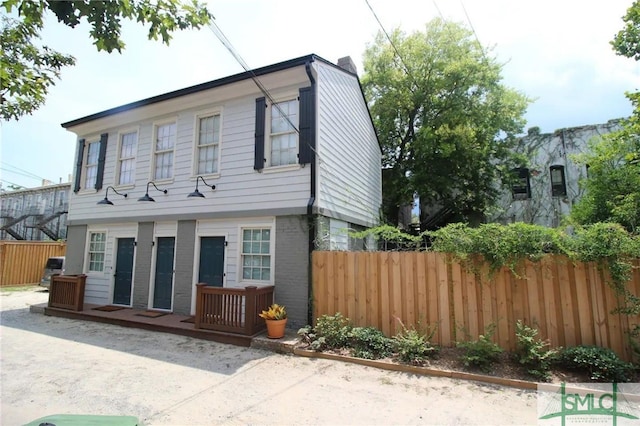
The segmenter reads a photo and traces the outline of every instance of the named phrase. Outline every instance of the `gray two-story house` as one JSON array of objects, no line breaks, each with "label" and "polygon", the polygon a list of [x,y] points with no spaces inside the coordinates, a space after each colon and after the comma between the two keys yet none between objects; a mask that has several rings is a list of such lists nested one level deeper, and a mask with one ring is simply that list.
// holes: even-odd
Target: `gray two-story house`
[{"label": "gray two-story house", "polygon": [[346,238],[346,230],[377,225],[381,200],[381,153],[367,105],[351,60],[343,58],[345,69],[313,54],[124,105],[61,124],[79,137],[68,220],[67,274],[87,273],[85,297],[86,303],[109,304],[193,315],[197,282],[224,287],[275,285],[275,301],[287,306],[291,327],[307,323],[311,285],[310,260],[312,249],[329,241],[332,247],[347,249],[353,242]]}]

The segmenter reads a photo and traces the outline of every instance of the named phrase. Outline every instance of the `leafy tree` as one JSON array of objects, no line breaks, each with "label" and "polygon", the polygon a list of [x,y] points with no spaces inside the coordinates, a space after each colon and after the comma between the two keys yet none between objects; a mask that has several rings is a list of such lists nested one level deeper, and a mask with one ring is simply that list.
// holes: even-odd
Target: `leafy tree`
[{"label": "leafy tree", "polygon": [[626,126],[623,130],[603,136],[601,140],[590,142],[588,152],[575,157],[576,161],[581,164],[589,165],[588,178],[581,182],[585,189],[585,195],[572,207],[571,217],[574,222],[581,224],[593,224],[599,222],[615,222],[621,224],[630,232],[638,232],[640,228],[640,163],[638,157],[640,150],[640,140],[637,133],[633,134],[633,126]]},{"label": "leafy tree", "polygon": [[[623,121],[623,130],[604,136],[601,141],[591,143],[589,152],[577,157],[578,161],[589,165],[589,177],[581,182],[586,190],[586,195],[572,208],[571,219],[579,224],[588,224],[607,221],[616,222],[624,226],[629,232],[640,232],[640,92],[626,94],[632,103],[634,111],[629,119]],[[615,37],[611,43],[617,54],[640,61],[640,1],[635,1],[624,16],[625,27]]]},{"label": "leafy tree", "polygon": [[625,56],[636,60],[640,60],[640,1],[636,0],[628,10],[626,14],[623,18],[625,25],[618,33],[611,42],[614,49],[619,55]]},{"label": "leafy tree", "polygon": [[[475,218],[494,203],[498,193],[495,182],[508,175],[519,159],[510,149],[525,123],[523,115],[530,101],[527,97],[501,83],[501,65],[475,39],[472,32],[458,24],[435,19],[426,25],[425,31],[407,35],[397,29],[390,34],[391,43],[380,33],[364,53],[365,74],[362,79],[383,150],[383,213],[388,223],[397,224],[399,207],[412,203],[415,193],[420,197],[421,206],[438,206],[453,212],[452,219],[467,220]],[[421,214],[421,223],[425,219],[423,207]]]},{"label": "leafy tree", "polygon": [[58,21],[74,29],[84,18],[91,26],[90,36],[98,51],[121,52],[125,45],[121,37],[121,20],[125,18],[149,26],[148,38],[155,40],[159,38],[168,45],[174,31],[200,27],[209,23],[212,17],[209,11],[195,0],[188,4],[175,0],[121,0],[99,1],[82,0],[64,1],[43,0],[39,1],[23,0],[3,0],[0,5],[8,13],[18,14],[16,19],[3,15],[0,31],[0,43],[2,47],[0,57],[0,118],[7,120],[17,119],[38,109],[44,102],[49,89],[59,77],[62,68],[76,63],[73,57],[56,51],[46,46],[39,47],[33,43],[39,39],[46,13],[52,12]]}]

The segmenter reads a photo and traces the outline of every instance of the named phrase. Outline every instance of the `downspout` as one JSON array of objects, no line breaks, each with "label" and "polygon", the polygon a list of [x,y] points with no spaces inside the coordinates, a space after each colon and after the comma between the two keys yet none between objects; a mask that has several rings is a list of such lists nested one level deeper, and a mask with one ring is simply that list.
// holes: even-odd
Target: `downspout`
[{"label": "downspout", "polygon": [[[313,264],[312,259],[312,254],[315,247],[315,236],[316,228],[314,224],[313,211],[313,205],[315,204],[316,196],[316,152],[314,147],[311,151],[310,174],[310,197],[307,204],[308,236],[308,281],[307,285],[308,295],[308,304],[307,323],[313,326],[313,309],[312,302],[313,298],[312,285],[312,269]],[[310,81],[312,97],[314,104],[314,111],[312,125],[312,133],[311,137],[312,141],[316,142],[316,136],[317,90],[316,81],[312,74],[311,65],[311,60],[305,64],[305,70]]]}]

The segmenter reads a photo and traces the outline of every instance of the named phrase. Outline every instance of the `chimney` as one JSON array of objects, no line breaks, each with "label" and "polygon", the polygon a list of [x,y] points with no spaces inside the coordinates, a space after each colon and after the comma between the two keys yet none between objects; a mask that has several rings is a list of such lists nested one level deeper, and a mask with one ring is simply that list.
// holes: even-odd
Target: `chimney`
[{"label": "chimney", "polygon": [[353,61],[350,56],[344,56],[346,57],[339,58],[337,64],[337,66],[349,72],[357,75],[357,69]]}]

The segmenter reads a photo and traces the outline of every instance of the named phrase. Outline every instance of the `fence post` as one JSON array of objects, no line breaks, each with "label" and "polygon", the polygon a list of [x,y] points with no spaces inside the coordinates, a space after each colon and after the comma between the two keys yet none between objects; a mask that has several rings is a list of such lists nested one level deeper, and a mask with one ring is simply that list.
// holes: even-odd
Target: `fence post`
[{"label": "fence post", "polygon": [[87,275],[83,274],[79,274],[81,275],[77,275],[77,279],[75,287],[75,296],[74,294],[75,310],[78,311],[82,311],[84,304],[84,297],[86,281]]},{"label": "fence post", "polygon": [[199,329],[201,324],[201,320],[203,312],[203,291],[206,284],[204,283],[199,283],[195,285],[197,289],[196,298],[196,308],[194,324],[194,329]]},{"label": "fence post", "polygon": [[246,286],[245,289],[245,333],[251,336],[254,332],[254,325],[256,321],[257,314],[256,309],[256,296],[257,286]]}]

